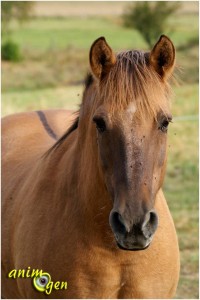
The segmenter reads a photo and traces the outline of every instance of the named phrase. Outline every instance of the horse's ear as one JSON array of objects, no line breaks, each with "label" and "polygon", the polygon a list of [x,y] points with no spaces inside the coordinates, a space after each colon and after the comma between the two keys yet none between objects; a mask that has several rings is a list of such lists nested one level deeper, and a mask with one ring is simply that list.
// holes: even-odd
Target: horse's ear
[{"label": "horse's ear", "polygon": [[114,65],[116,61],[116,57],[114,53],[107,43],[104,37],[101,37],[94,41],[94,42],[91,47],[90,52],[90,65],[93,73],[98,79],[102,79],[110,70]]},{"label": "horse's ear", "polygon": [[173,44],[170,39],[166,36],[162,34],[160,38],[150,53],[150,63],[156,71],[163,79],[169,78],[171,74],[172,75],[175,63],[175,49]]}]

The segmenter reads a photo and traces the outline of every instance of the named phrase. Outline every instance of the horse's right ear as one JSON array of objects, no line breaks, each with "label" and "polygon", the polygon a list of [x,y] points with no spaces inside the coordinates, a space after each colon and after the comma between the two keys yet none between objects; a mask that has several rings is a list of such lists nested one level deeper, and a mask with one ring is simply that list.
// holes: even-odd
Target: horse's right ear
[{"label": "horse's right ear", "polygon": [[94,41],[94,42],[91,47],[90,52],[90,65],[93,73],[98,79],[102,79],[105,75],[109,73],[110,69],[113,67],[116,61],[116,57],[114,53],[107,43],[104,37],[101,37]]}]

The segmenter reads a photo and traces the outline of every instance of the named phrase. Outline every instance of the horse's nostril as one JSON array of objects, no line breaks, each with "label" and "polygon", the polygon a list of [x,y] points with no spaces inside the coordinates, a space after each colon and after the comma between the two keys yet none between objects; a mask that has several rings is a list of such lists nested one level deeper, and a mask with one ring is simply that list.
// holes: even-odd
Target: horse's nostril
[{"label": "horse's nostril", "polygon": [[156,226],[157,229],[158,222],[158,218],[157,214],[153,211],[150,211],[150,218],[149,222],[152,226]]},{"label": "horse's nostril", "polygon": [[150,238],[155,232],[158,226],[158,217],[155,211],[153,210],[150,211],[146,214],[145,219],[142,225],[142,231],[144,235],[146,238]]},{"label": "horse's nostril", "polygon": [[113,212],[111,211],[109,220],[111,227],[114,232],[114,233],[125,234],[126,230],[124,223],[123,223],[121,215],[117,212],[115,211]]}]

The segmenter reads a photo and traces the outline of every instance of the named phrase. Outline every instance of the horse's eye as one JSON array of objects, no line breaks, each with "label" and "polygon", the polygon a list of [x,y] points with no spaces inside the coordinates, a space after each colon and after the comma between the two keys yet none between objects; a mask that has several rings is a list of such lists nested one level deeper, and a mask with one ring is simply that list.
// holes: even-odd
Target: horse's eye
[{"label": "horse's eye", "polygon": [[167,132],[168,127],[169,123],[171,120],[170,119],[166,119],[162,121],[159,128],[162,132]]},{"label": "horse's eye", "polygon": [[103,133],[106,129],[106,124],[103,118],[98,117],[94,117],[93,120],[96,125],[97,130],[101,133]]}]

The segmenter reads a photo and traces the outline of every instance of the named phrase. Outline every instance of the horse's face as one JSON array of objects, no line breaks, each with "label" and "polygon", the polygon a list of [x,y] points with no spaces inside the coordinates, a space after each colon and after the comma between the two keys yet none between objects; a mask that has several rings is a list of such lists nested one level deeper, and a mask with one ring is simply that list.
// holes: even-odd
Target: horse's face
[{"label": "horse's face", "polygon": [[166,156],[167,128],[171,117],[160,114],[157,120],[150,118],[142,122],[137,117],[137,112],[131,103],[123,113],[110,117],[108,112],[102,105],[95,113],[93,119],[96,125],[98,138],[98,148],[100,160],[100,166],[103,172],[107,188],[113,199],[113,208],[110,214],[110,224],[119,245],[124,248],[129,249],[137,249],[147,247],[151,241],[158,224],[158,219],[156,213],[153,209],[154,205],[155,197],[162,184],[165,170]]},{"label": "horse's face", "polygon": [[[147,248],[151,242],[158,225],[158,217],[154,207],[156,194],[162,185],[165,171],[167,140],[167,131],[168,125],[171,120],[171,116],[169,111],[163,113],[162,110],[158,111],[156,116],[146,114],[142,119],[136,105],[132,101],[123,109],[110,113],[109,100],[96,108],[94,113],[93,120],[96,125],[98,139],[99,167],[101,168],[107,188],[113,200],[113,208],[110,213],[109,222],[119,247],[128,250],[139,250]],[[105,52],[105,48],[107,57],[110,57],[110,66],[115,63],[111,50],[103,39],[97,41],[99,53],[101,43]],[[171,47],[171,43],[167,38],[163,38],[166,52],[166,42]],[[96,72],[91,61],[92,69],[96,76],[101,77]],[[164,44],[161,38],[157,45],[162,50],[160,43]],[[150,61],[154,59],[154,64],[156,57],[150,57]],[[105,73],[109,71],[108,62]],[[159,73],[164,79],[166,69],[164,74]],[[158,49],[154,47],[154,52],[158,52]],[[94,50],[95,44],[92,49]]]}]

